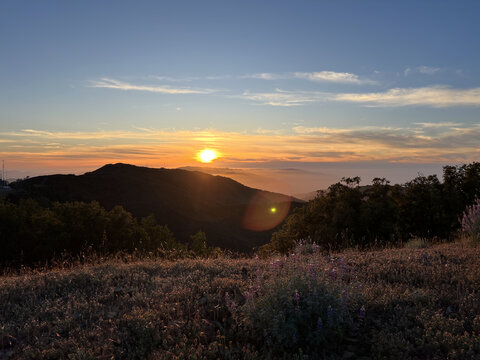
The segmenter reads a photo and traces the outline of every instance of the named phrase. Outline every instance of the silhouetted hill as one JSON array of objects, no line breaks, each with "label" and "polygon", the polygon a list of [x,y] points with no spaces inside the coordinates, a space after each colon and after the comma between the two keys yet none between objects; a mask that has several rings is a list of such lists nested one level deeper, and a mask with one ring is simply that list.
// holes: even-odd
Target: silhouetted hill
[{"label": "silhouetted hill", "polygon": [[201,172],[176,169],[158,169],[134,166],[120,163],[106,165],[92,172],[81,175],[52,175],[35,177],[14,183],[20,197],[31,197],[45,203],[53,201],[82,201],[87,202],[95,200],[108,210],[119,204],[139,218],[154,213],[159,224],[167,224],[178,240],[185,241],[198,230],[203,230],[207,235],[208,245],[238,250],[247,250],[267,242],[272,234],[271,229],[263,231],[252,231],[247,229],[263,230],[278,224],[290,209],[290,202],[293,207],[300,205],[301,201],[285,195],[267,192],[247,187],[229,178],[209,175]]}]

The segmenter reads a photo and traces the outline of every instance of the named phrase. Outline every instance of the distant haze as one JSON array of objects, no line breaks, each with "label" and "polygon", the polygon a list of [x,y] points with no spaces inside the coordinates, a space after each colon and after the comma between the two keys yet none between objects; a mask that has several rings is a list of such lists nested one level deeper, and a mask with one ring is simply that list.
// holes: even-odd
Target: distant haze
[{"label": "distant haze", "polygon": [[[236,167],[228,168],[221,168],[209,165],[205,166],[198,166],[182,167],[182,169],[200,171],[214,175],[218,175],[231,178],[247,186],[260,189],[291,195],[298,195],[328,188],[332,184],[339,181],[343,177],[349,177],[360,176],[362,180],[361,184],[365,185],[370,183],[374,177],[386,177],[392,184],[408,182],[420,174],[425,175],[431,175],[436,174],[441,180],[442,166],[455,164],[408,164],[400,163],[396,164],[374,163],[316,163],[306,164],[272,163],[270,168],[255,167],[245,168]],[[9,179],[31,176],[55,174],[75,174],[79,175],[95,169],[88,167],[79,169],[72,168],[43,171],[39,169],[31,171],[9,171]]]},{"label": "distant haze", "polygon": [[202,171],[211,174],[229,177],[251,187],[292,195],[298,195],[324,189],[336,182],[340,181],[342,177],[349,177],[360,176],[362,185],[370,184],[374,177],[385,177],[393,184],[407,182],[419,175],[437,175],[441,180],[442,172],[442,166],[447,164],[405,164],[359,163],[355,164],[341,163],[324,164],[303,164],[296,168],[285,168],[280,167],[274,168],[225,168],[203,167],[185,167],[185,169]]}]

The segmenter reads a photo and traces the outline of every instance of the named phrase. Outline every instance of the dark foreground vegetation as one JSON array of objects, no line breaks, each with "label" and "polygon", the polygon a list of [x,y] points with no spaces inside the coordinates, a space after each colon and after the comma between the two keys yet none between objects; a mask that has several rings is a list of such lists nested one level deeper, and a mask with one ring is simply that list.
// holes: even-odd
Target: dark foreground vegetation
[{"label": "dark foreground vegetation", "polygon": [[[153,254],[158,257],[175,257],[217,255],[223,250],[255,250],[252,244],[263,245],[268,241],[258,242],[268,231],[250,231],[236,232],[242,219],[249,210],[249,203],[259,201],[255,191],[229,179],[185,171],[169,173],[164,169],[150,169],[118,164],[103,167],[95,172],[80,176],[39,177],[15,184],[18,189],[7,201],[0,201],[0,267],[43,266],[47,263],[94,255],[104,257],[118,253]],[[375,178],[370,186],[359,186],[360,178],[347,178],[318,193],[317,197],[304,205],[294,204],[292,213],[261,250],[260,255],[272,252],[288,253],[299,238],[317,244],[324,251],[337,251],[348,248],[364,249],[379,246],[400,246],[412,238],[451,239],[457,237],[464,211],[480,197],[480,162],[459,166],[445,166],[442,183],[436,176],[419,176],[406,184],[392,185],[384,178]],[[289,198],[283,195],[260,192],[262,215],[273,216],[269,209],[284,202]],[[238,237],[256,233],[261,237],[238,246],[238,238],[233,245],[225,232],[230,226]],[[138,211],[145,214],[147,209],[158,209],[167,199],[171,212],[157,221],[154,214],[138,217]],[[155,191],[154,181],[170,187],[176,181],[182,183],[170,194],[164,196],[165,188],[147,201],[149,191]],[[188,237],[178,239],[170,227],[182,225],[182,234],[191,229]],[[136,189],[149,185],[148,191],[134,189],[130,195],[119,195],[129,191],[122,186],[136,184]],[[137,209],[137,216],[118,204],[114,206],[115,193],[119,196],[117,201]],[[193,223],[178,210],[192,209],[190,216],[199,216]],[[107,191],[109,182],[119,185],[119,193]],[[91,195],[96,193],[109,207],[105,208]],[[88,202],[72,201],[77,197],[95,200]],[[52,201],[51,197],[65,199],[66,195],[69,201]],[[227,207],[230,214],[225,218],[221,214]],[[219,241],[219,231],[224,234],[225,242]],[[207,193],[202,193],[202,186],[207,186]],[[137,183],[138,176],[147,177]],[[229,200],[237,205],[228,207]],[[183,192],[190,194],[182,197]]]},{"label": "dark foreground vegetation", "polygon": [[70,264],[46,271],[27,271],[0,277],[0,358],[19,359],[278,359],[480,359],[480,248],[464,242],[433,245],[412,243],[410,248],[358,252],[350,251],[327,255],[313,244],[298,244],[289,257],[274,257],[266,259],[189,259],[173,261],[146,259],[121,259],[81,265]]},{"label": "dark foreground vegetation", "polygon": [[327,191],[319,191],[317,197],[304,206],[296,209],[279,230],[273,234],[271,241],[263,250],[268,251],[274,250],[285,254],[291,249],[296,239],[309,239],[325,249],[339,250],[351,247],[362,248],[390,245],[401,245],[413,237],[445,239],[455,238],[460,227],[463,214],[467,207],[472,205],[480,195],[480,162],[457,166],[444,166],[443,171],[443,183],[435,175],[427,176],[420,175],[411,181],[401,185],[391,185],[385,178],[374,178],[371,186],[359,186],[360,178],[345,178],[340,182],[329,187]]},{"label": "dark foreground vegetation", "polygon": [[33,266],[42,266],[50,262],[70,260],[74,258],[83,258],[93,256],[107,256],[121,252],[125,253],[154,254],[158,257],[174,256],[179,257],[190,255],[205,255],[214,251],[206,247],[206,235],[201,231],[192,235],[188,243],[179,244],[167,226],[158,224],[153,214],[139,220],[120,206],[116,206],[108,212],[96,202],[86,203],[78,202],[54,203],[49,207],[42,207],[33,199],[22,200],[18,204],[7,202],[0,202],[0,265],[15,267],[22,265]]}]

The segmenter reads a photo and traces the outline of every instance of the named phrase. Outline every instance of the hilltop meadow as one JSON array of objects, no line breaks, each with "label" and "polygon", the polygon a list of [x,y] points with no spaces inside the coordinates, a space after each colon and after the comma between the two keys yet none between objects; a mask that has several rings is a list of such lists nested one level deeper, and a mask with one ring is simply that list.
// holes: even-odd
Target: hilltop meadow
[{"label": "hilltop meadow", "polygon": [[390,185],[386,179],[376,178],[371,186],[361,187],[359,178],[345,178],[304,205],[294,208],[284,222],[276,228],[269,242],[245,254],[209,245],[208,234],[201,230],[191,235],[188,241],[178,241],[172,231],[151,215],[139,219],[119,205],[107,210],[97,202],[52,202],[46,198],[26,199],[24,193],[0,203],[1,274],[0,279],[0,359],[363,359],[480,359],[480,190],[480,162],[467,165],[445,167],[443,183],[434,176],[420,176],[403,185]]},{"label": "hilltop meadow", "polygon": [[480,359],[480,353],[480,247],[464,241],[452,243],[430,245],[423,241],[413,241],[406,247],[363,252],[353,251],[325,254],[315,245],[299,243],[288,257],[280,256],[266,258],[235,258],[186,259],[173,261],[128,257],[106,260],[98,259],[88,264],[60,264],[48,270],[26,270],[22,273],[6,274],[0,277],[0,358],[9,359],[329,359]]}]

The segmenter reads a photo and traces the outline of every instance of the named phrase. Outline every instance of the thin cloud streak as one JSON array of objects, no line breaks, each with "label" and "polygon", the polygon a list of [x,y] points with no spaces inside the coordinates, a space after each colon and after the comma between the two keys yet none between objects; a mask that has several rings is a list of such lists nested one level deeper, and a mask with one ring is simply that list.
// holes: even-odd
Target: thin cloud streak
[{"label": "thin cloud streak", "polygon": [[407,106],[426,106],[438,108],[444,107],[463,106],[480,106],[480,88],[464,89],[455,89],[445,86],[430,86],[432,87],[410,88],[397,88],[391,89],[385,92],[369,93],[347,93],[332,95],[331,100],[364,104],[374,106],[392,107]]},{"label": "thin cloud streak", "polygon": [[414,68],[406,68],[404,71],[404,75],[407,76],[414,73],[420,73],[426,75],[432,75],[440,71],[441,69],[442,68],[426,66],[422,65]]},{"label": "thin cloud streak", "polygon": [[266,72],[241,75],[225,75],[209,76],[199,77],[201,76],[183,77],[157,76],[151,76],[151,77],[161,81],[176,82],[187,82],[203,80],[214,80],[237,79],[250,79],[273,80],[282,80],[301,79],[316,82],[325,82],[345,84],[354,84],[359,85],[366,84],[375,85],[377,82],[367,78],[362,78],[355,74],[346,72],[324,71],[319,71],[317,72],[297,72],[275,73],[270,73]]},{"label": "thin cloud streak", "polygon": [[97,88],[104,88],[121,90],[130,91],[140,91],[157,93],[166,94],[210,94],[216,92],[216,90],[210,89],[179,88],[174,88],[167,85],[136,85],[109,78],[101,78],[100,80],[90,81],[90,87]]},{"label": "thin cloud streak", "polygon": [[300,79],[307,79],[311,81],[322,82],[329,82],[347,84],[354,84],[359,85],[364,84],[368,84],[372,85],[377,84],[375,81],[368,79],[362,79],[357,75],[351,73],[345,72],[322,71],[320,72],[298,72],[294,73],[294,77]]},{"label": "thin cloud streak", "polygon": [[267,80],[277,80],[302,79],[317,82],[325,82],[345,84],[353,84],[358,85],[367,84],[374,85],[378,82],[365,78],[361,78],[356,74],[345,72],[323,71],[317,72],[303,72],[281,73],[256,73],[242,76],[242,78],[260,79]]},{"label": "thin cloud streak", "polygon": [[289,91],[280,89],[276,89],[274,92],[251,93],[247,91],[238,96],[232,96],[235,97],[242,98],[248,100],[264,105],[279,106],[287,107],[304,105],[310,103],[326,101],[330,93],[305,91]]},{"label": "thin cloud streak", "polygon": [[400,88],[390,89],[384,92],[364,93],[340,93],[305,91],[292,91],[277,89],[272,92],[253,93],[249,92],[245,92],[238,97],[252,101],[263,105],[280,106],[297,106],[328,101],[354,103],[367,106],[376,107],[392,107],[415,106],[422,106],[438,108],[461,106],[480,106],[480,88],[464,89],[456,89],[445,86],[430,86],[432,87],[412,88]]}]

